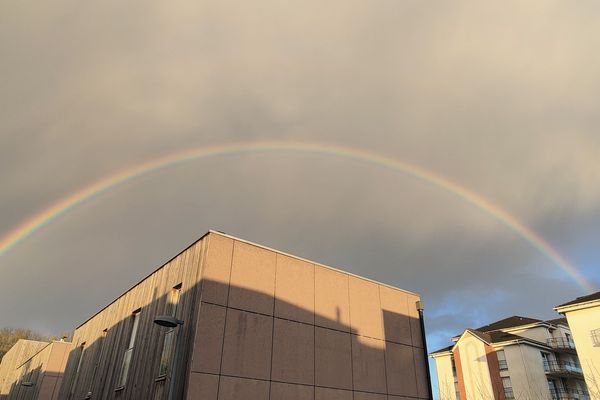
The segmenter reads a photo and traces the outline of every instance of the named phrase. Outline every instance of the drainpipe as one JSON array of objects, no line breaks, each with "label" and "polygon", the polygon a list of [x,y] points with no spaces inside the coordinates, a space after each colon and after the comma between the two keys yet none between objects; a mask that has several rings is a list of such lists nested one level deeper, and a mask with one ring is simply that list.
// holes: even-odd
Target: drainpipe
[{"label": "drainpipe", "polygon": [[429,399],[433,399],[433,392],[431,380],[431,376],[429,364],[429,357],[427,349],[427,345],[426,338],[424,322],[424,303],[420,300],[416,302],[416,306],[419,314],[419,317],[421,332],[423,347],[425,364],[427,377],[427,382],[429,397]]}]

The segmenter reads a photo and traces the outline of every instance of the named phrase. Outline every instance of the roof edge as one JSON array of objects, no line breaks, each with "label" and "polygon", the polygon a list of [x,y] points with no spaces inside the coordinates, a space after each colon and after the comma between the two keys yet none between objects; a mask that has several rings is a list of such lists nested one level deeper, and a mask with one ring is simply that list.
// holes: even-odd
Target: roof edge
[{"label": "roof edge", "polygon": [[393,289],[397,290],[420,297],[420,294],[372,279],[365,277],[334,267],[330,266],[308,259],[263,245],[253,242],[222,232],[213,230],[209,230],[208,233],[216,234],[225,237],[251,245],[267,250],[275,252],[295,259],[313,264],[338,272],[346,274],[351,276]]},{"label": "roof edge", "polygon": [[380,285],[412,295],[416,296],[420,298],[419,294],[368,278],[364,277],[336,268],[294,255],[263,245],[256,243],[219,231],[213,229],[209,229],[199,238],[194,241],[163,263],[158,267],[131,286],[114,299],[77,326],[76,325],[75,330],[80,328],[100,313],[105,310],[130,291],[164,267],[176,258],[209,235],[210,234],[215,234],[267,250],[275,252],[280,254],[316,265],[338,272],[345,274]]}]

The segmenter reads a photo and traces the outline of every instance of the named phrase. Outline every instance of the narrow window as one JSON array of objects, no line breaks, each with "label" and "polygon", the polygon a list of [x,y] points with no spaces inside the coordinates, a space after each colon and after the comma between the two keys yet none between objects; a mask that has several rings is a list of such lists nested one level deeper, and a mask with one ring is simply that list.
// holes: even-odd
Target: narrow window
[{"label": "narrow window", "polygon": [[508,366],[506,360],[506,358],[504,350],[499,350],[496,352],[497,356],[499,365],[499,370],[502,371],[508,370]]},{"label": "narrow window", "polygon": [[559,394],[557,385],[555,380],[551,379],[548,379],[548,384],[549,388],[552,398],[557,398],[557,397]]},{"label": "narrow window", "polygon": [[118,388],[124,387],[126,383],[130,368],[132,356],[135,344],[136,336],[138,328],[140,310],[136,310],[132,315],[132,326],[130,338],[128,347],[124,354],[121,370],[118,383]]},{"label": "narrow window", "polygon": [[[172,360],[176,343],[175,328],[171,328],[165,332],[165,333],[160,361],[158,377],[162,377],[166,376],[170,367]],[[169,295],[169,302],[168,304],[170,315],[177,318],[177,310],[178,308],[181,290],[181,284],[173,287]]]},{"label": "narrow window", "polygon": [[591,331],[590,332],[591,339],[594,347],[600,347],[600,327],[599,329],[595,329]]},{"label": "narrow window", "polygon": [[82,343],[81,343],[78,349],[78,360],[74,378],[71,387],[70,394],[72,397],[75,392],[78,380],[84,355],[85,353],[85,342],[84,342]]},{"label": "narrow window", "polygon": [[451,357],[451,366],[454,379],[455,378],[457,377],[456,365],[455,362],[454,357]]},{"label": "narrow window", "polygon": [[544,352],[540,352],[542,357],[544,368],[545,371],[547,372],[551,370],[551,365],[549,357],[549,354]]},{"label": "narrow window", "polygon": [[502,377],[502,382],[504,390],[505,398],[508,399],[515,399],[514,394],[510,377]]},{"label": "narrow window", "polygon": [[88,391],[86,398],[90,398],[93,392],[93,388],[95,381],[96,376],[99,366],[99,365],[102,360],[103,355],[104,343],[107,333],[108,329],[104,329],[101,334],[98,340],[98,348],[95,355],[94,369],[91,378],[89,382]]}]

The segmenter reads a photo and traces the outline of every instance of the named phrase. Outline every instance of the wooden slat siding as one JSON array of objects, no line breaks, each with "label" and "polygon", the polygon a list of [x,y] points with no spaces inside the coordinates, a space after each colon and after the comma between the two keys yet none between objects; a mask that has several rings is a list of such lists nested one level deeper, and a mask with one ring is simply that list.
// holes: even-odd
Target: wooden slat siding
[{"label": "wooden slat siding", "polygon": [[8,395],[12,385],[19,379],[19,372],[18,368],[29,358],[50,344],[48,342],[44,342],[22,339],[21,339],[5,354],[0,365],[0,399],[4,400],[8,398]]},{"label": "wooden slat siding", "polygon": [[184,293],[192,297],[186,302],[183,311],[184,315],[192,315],[187,323],[188,327],[184,332],[183,341],[181,349],[186,349],[180,356],[177,367],[179,372],[178,375],[180,381],[174,394],[176,399],[183,399],[187,392],[190,368],[192,360],[193,348],[196,332],[197,321],[201,296],[201,284],[199,284],[202,276],[202,272],[206,260],[206,256],[212,235],[208,235],[202,242],[198,252],[194,252],[191,262],[196,268],[188,270],[189,274],[188,281],[197,283]]},{"label": "wooden slat siding", "polygon": [[[70,397],[69,392],[77,368],[76,351],[71,352],[60,395],[61,399],[80,400],[84,398],[93,379],[94,387],[92,399],[164,399],[167,394],[165,381],[156,382],[165,329],[156,326],[153,322],[154,316],[166,313],[168,298],[171,288],[182,282],[182,290],[177,317],[186,321],[180,335],[182,350],[187,347],[192,337],[190,330],[195,326],[196,292],[199,274],[198,269],[201,262],[207,236],[189,247],[76,329],[73,340],[75,347],[86,342],[86,353],[82,362],[74,396]],[[141,311],[137,336],[127,383],[123,390],[115,391],[121,370],[121,365],[131,332],[131,313],[140,307]],[[184,353],[180,360],[179,373],[188,363],[188,357]],[[101,350],[100,341],[102,331],[109,328]],[[94,360],[100,359],[96,374],[93,378]],[[178,380],[178,386],[183,386],[183,380]]]},{"label": "wooden slat siding", "polygon": [[[8,388],[9,393],[3,395],[1,398],[11,400],[35,400],[39,398],[42,387],[46,386],[46,390],[53,380],[56,382],[62,375],[62,371],[60,361],[57,365],[57,357],[64,359],[63,355],[67,349],[71,344],[66,342],[54,342],[50,343],[46,342],[38,342],[39,346],[33,342],[31,343],[20,343],[12,354],[28,357],[25,359],[15,359],[18,361],[17,366],[13,371],[13,381]],[[35,386],[29,387],[20,386],[23,381],[31,381]],[[42,395],[42,399],[49,400],[48,396],[52,394],[45,391]],[[47,370],[50,365],[54,368],[60,368],[57,370]],[[28,350],[36,350],[32,352]]]}]

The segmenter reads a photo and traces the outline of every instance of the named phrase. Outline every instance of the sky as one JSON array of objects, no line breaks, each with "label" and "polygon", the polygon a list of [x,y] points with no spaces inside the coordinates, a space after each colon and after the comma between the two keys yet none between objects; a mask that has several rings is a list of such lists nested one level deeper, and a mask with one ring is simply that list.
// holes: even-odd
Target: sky
[{"label": "sky", "polygon": [[[57,0],[50,2],[4,1],[0,7],[0,237],[6,237],[31,216],[101,179],[169,155],[214,146],[271,142],[347,147],[419,167],[463,187],[514,217],[572,263],[594,288],[600,287],[600,184],[600,109],[600,3],[593,1],[426,2],[407,0],[257,1],[116,1],[88,2]],[[548,320],[557,317],[552,307],[587,293],[574,278],[502,221],[456,194],[405,172],[346,156],[302,151],[236,152],[193,160],[151,172],[106,191],[64,213],[0,255],[0,327],[24,327],[55,335],[70,330],[211,228],[421,294],[426,306],[426,325],[430,350],[445,346],[454,334],[515,314]]]}]

